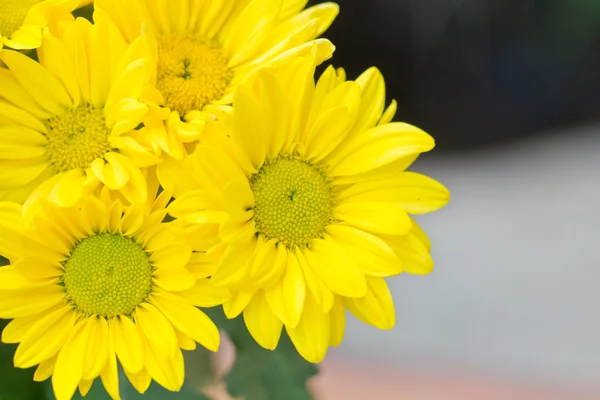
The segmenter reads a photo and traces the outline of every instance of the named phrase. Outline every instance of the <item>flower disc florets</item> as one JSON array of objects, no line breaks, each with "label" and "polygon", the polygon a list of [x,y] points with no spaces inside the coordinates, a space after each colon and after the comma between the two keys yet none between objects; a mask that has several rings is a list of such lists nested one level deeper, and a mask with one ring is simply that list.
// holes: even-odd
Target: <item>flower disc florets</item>
[{"label": "flower disc florets", "polygon": [[281,156],[264,164],[255,175],[251,177],[250,183],[254,196],[254,218],[257,231],[270,239],[277,239],[289,248],[297,246],[305,246],[310,240],[321,236],[325,227],[332,221],[334,201],[332,188],[324,174],[319,168],[303,160],[286,156]]}]

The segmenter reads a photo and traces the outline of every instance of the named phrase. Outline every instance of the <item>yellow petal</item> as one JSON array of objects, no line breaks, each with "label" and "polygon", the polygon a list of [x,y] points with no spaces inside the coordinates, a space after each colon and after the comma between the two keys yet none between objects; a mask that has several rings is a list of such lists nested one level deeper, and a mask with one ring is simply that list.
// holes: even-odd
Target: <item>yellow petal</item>
[{"label": "yellow petal", "polygon": [[257,117],[260,115],[260,108],[259,101],[249,87],[244,86],[239,86],[235,92],[233,101],[234,107],[233,121],[234,127],[232,138],[243,151],[243,153],[253,167],[258,168],[264,163],[267,152],[267,149],[271,147],[270,137],[267,137],[261,128],[261,124]]},{"label": "yellow petal", "polygon": [[83,372],[83,362],[82,357],[87,343],[82,335],[82,333],[86,325],[85,320],[82,320],[75,326],[65,344],[58,354],[52,377],[52,384],[57,400],[70,400],[74,394],[77,387],[82,378]]},{"label": "yellow petal", "polygon": [[22,206],[19,204],[11,202],[0,202],[0,254],[10,260],[16,259],[20,257],[21,249],[19,238],[23,229],[21,220]]},{"label": "yellow petal", "polygon": [[148,79],[148,74],[151,68],[151,61],[148,59],[136,59],[127,64],[125,63],[120,64],[125,67],[125,71],[119,71],[117,76],[114,80],[107,98],[105,105],[105,110],[112,110],[119,100],[127,98],[131,98],[133,99],[140,98]]},{"label": "yellow petal", "polygon": [[405,170],[417,159],[420,153],[416,153],[402,157],[395,161],[361,174],[345,176],[336,178],[334,182],[335,185],[345,185],[359,183],[370,182],[378,180],[392,179]]},{"label": "yellow petal", "polygon": [[431,243],[427,235],[417,223],[413,218],[411,233],[416,236],[417,239],[422,242],[423,245],[425,246],[427,250],[431,250]]},{"label": "yellow petal", "polygon": [[46,133],[46,126],[37,118],[28,112],[5,101],[0,99],[0,120],[3,124],[12,125],[23,126],[41,133]]},{"label": "yellow petal", "polygon": [[129,170],[131,166],[127,159],[123,156],[114,152],[108,152],[103,156],[106,162],[103,167],[102,175],[97,177],[112,190],[118,190],[124,187],[129,181],[131,174]]},{"label": "yellow petal", "polygon": [[224,243],[233,244],[240,244],[247,243],[252,240],[256,233],[255,223],[252,219],[248,221],[237,221],[228,219],[221,223],[219,231],[219,236]]},{"label": "yellow petal", "polygon": [[268,158],[273,158],[282,152],[282,149],[294,138],[290,137],[295,133],[294,127],[290,126],[294,121],[292,116],[293,111],[289,104],[288,94],[275,75],[269,71],[265,71],[261,73],[261,78],[258,82],[258,90],[262,95],[260,100],[262,128],[265,134],[270,135],[270,144],[266,149]]},{"label": "yellow petal", "polygon": [[278,280],[283,272],[287,258],[285,246],[281,245],[277,245],[277,240],[271,239],[266,241],[260,236],[257,241],[257,248],[250,265],[250,274],[249,279],[258,287],[266,287]]},{"label": "yellow petal", "polygon": [[14,265],[19,273],[32,280],[46,280],[58,277],[64,273],[61,264],[57,262],[53,262],[44,257],[29,257],[20,259]]},{"label": "yellow petal", "polygon": [[368,278],[368,284],[369,288],[366,296],[358,299],[345,299],[346,306],[357,318],[366,323],[374,326],[380,329],[387,330],[392,328],[395,324],[395,310],[392,297],[387,284],[383,278]]},{"label": "yellow petal", "polygon": [[215,260],[211,258],[214,250],[215,254],[217,254],[221,248],[225,248],[222,246],[218,246],[212,251],[204,252],[198,252],[192,253],[192,257],[190,258],[190,262],[187,266],[187,269],[198,279],[208,278],[213,275],[217,266]]},{"label": "yellow petal", "polygon": [[121,217],[120,226],[119,232],[123,235],[128,236],[132,236],[138,233],[144,222],[145,216],[141,208],[136,205],[132,205],[134,206],[129,207]]},{"label": "yellow petal", "polygon": [[144,303],[136,308],[136,322],[152,347],[156,349],[162,356],[170,358],[174,357],[178,348],[176,335],[171,324],[157,308],[150,304]]},{"label": "yellow petal", "polygon": [[370,201],[368,202],[344,202],[337,206],[334,211],[336,218],[352,225],[358,228],[370,231],[376,233],[398,235],[406,234],[410,230],[412,223],[410,218],[401,206],[393,203]]},{"label": "yellow petal", "polygon": [[114,351],[114,344],[112,341],[109,343],[108,360],[104,369],[100,375],[103,385],[106,391],[111,397],[113,399],[120,399],[119,392],[119,376],[115,352]]},{"label": "yellow petal", "polygon": [[148,105],[131,98],[127,98],[118,101],[111,110],[111,114],[107,118],[107,124],[112,125],[111,136],[116,137],[127,133],[133,130],[143,122],[144,118],[149,112],[149,107]]},{"label": "yellow petal", "polygon": [[83,379],[88,379],[92,380],[100,375],[107,363],[108,359],[109,343],[111,339],[109,335],[109,328],[106,319],[102,317],[90,317],[88,320],[88,328],[89,334],[84,357],[83,375]]},{"label": "yellow petal", "polygon": [[170,247],[158,250],[151,255],[150,261],[160,269],[175,269],[184,268],[190,260],[191,254],[191,250],[188,246],[182,245],[174,245]]},{"label": "yellow petal", "polygon": [[[312,6],[301,12],[293,18],[296,22],[305,19],[311,19],[315,21],[318,27],[315,33],[315,37],[319,36],[327,30],[339,12],[339,5],[331,2],[327,2]],[[280,16],[281,19],[285,18],[287,5],[287,12],[291,12],[290,3],[306,3],[306,1],[295,0],[292,2],[286,1]],[[296,10],[299,6],[295,6]]]},{"label": "yellow petal", "polygon": [[212,283],[212,279],[198,279],[190,289],[178,293],[178,295],[184,298],[193,305],[201,307],[212,307],[223,304],[231,298],[231,293],[228,289],[216,286]]},{"label": "yellow petal", "polygon": [[90,389],[94,381],[93,379],[87,380],[83,379],[78,385],[78,386],[81,396],[86,396]]},{"label": "yellow petal", "polygon": [[21,343],[31,327],[40,319],[42,314],[38,315],[35,315],[24,318],[20,318],[14,319],[7,324],[3,330],[1,339],[3,343]]},{"label": "yellow petal", "polygon": [[14,360],[15,366],[22,368],[29,368],[45,360],[49,359],[57,353],[63,345],[73,330],[76,320],[76,314],[66,307],[63,307],[41,318],[29,328],[21,343],[15,353]]},{"label": "yellow petal", "polygon": [[223,304],[223,309],[226,316],[230,319],[236,318],[245,308],[249,303],[254,295],[256,291],[240,291],[235,291],[230,300]]},{"label": "yellow petal", "polygon": [[279,281],[273,285],[265,289],[265,293],[266,299],[272,311],[286,326],[295,327],[298,323],[303,309],[306,292],[306,285],[303,273],[296,257],[293,253],[287,253],[287,260],[283,275]]},{"label": "yellow petal", "polygon": [[330,317],[330,345],[335,347],[340,345],[342,343],[345,329],[346,313],[343,300],[340,296],[336,296],[335,300],[334,305],[329,315]]},{"label": "yellow petal", "polygon": [[156,347],[151,345],[143,339],[146,369],[153,379],[162,386],[168,390],[173,391],[179,391],[183,383],[184,368],[182,352],[177,346],[175,353],[172,357],[166,357],[161,353],[157,351]]},{"label": "yellow petal", "polygon": [[41,362],[35,371],[33,380],[37,382],[43,381],[49,378],[53,374],[56,362],[57,356],[59,355],[55,354],[51,359]]},{"label": "yellow petal", "polygon": [[36,103],[32,96],[23,88],[10,70],[6,68],[2,68],[0,71],[0,96],[21,110],[25,110],[40,120],[50,119],[53,115],[53,114],[44,109]]},{"label": "yellow petal", "polygon": [[355,140],[346,144],[344,149],[337,154],[337,159],[330,160],[334,165],[328,173],[332,176],[343,176],[363,173],[390,163],[406,156],[431,150],[435,144],[433,138],[418,128],[404,123],[392,123],[372,128],[358,135]]},{"label": "yellow petal", "polygon": [[81,95],[77,78],[77,73],[75,63],[67,45],[65,43],[54,36],[47,30],[43,34],[43,45],[39,51],[43,57],[43,65],[55,75],[64,85],[73,103],[73,107],[77,107],[80,103]]},{"label": "yellow petal", "polygon": [[347,107],[342,106],[332,109],[321,115],[309,129],[307,137],[306,148],[306,158],[314,162],[321,161],[334,148],[344,139],[350,127],[351,116]]},{"label": "yellow petal", "polygon": [[212,351],[217,351],[220,343],[220,336],[217,328],[210,318],[203,312],[195,307],[183,302],[177,302],[157,293],[154,297],[154,301],[157,306],[176,328],[207,348]]},{"label": "yellow petal", "polygon": [[390,104],[385,110],[381,116],[380,120],[378,121],[377,125],[384,125],[390,123],[394,117],[396,113],[397,109],[397,104],[396,100],[392,100]]},{"label": "yellow petal", "polygon": [[56,183],[50,194],[50,200],[59,205],[67,207],[72,205],[78,201],[84,196],[85,192],[86,183],[88,180],[82,169],[77,168],[72,170],[67,171],[60,174],[60,178]]},{"label": "yellow petal", "polygon": [[97,232],[102,231],[106,228],[106,224],[108,221],[108,210],[106,204],[99,199],[95,197],[89,197],[85,199],[84,206],[84,210],[87,215],[88,224],[91,229],[90,235]]},{"label": "yellow petal", "polygon": [[311,110],[310,123],[306,138],[306,152],[308,158],[318,161],[324,158],[345,139],[348,132],[355,121],[361,104],[361,93],[359,85],[354,82],[346,82],[336,87],[316,103]]},{"label": "yellow petal", "polygon": [[223,209],[227,212],[230,219],[237,221],[246,222],[252,217],[253,213],[251,210],[254,206],[254,196],[246,178],[230,181],[223,191]]},{"label": "yellow petal", "polygon": [[391,247],[401,262],[404,270],[408,273],[422,275],[431,273],[434,267],[434,263],[432,259],[428,247],[415,234],[409,233],[408,235],[396,236],[385,235],[383,238]]},{"label": "yellow petal", "polygon": [[144,369],[137,373],[133,373],[124,368],[124,372],[131,383],[138,392],[142,394],[149,388],[152,379],[149,373]]},{"label": "yellow petal", "polygon": [[327,351],[330,338],[330,327],[329,314],[322,311],[312,296],[307,296],[303,313],[298,325],[294,328],[286,326],[286,330],[289,336],[300,355],[308,361],[314,363],[320,363],[324,358]]},{"label": "yellow petal", "polygon": [[257,343],[266,349],[273,350],[277,347],[280,337],[283,325],[281,321],[271,310],[262,290],[253,296],[253,298],[244,310],[243,317],[246,325],[250,333]]},{"label": "yellow petal", "polygon": [[137,141],[133,138],[129,136],[122,136],[111,139],[111,147],[119,149],[120,154],[121,154],[133,161],[138,167],[149,167],[158,164],[160,160],[160,158],[148,149],[144,147]]},{"label": "yellow petal", "polygon": [[28,289],[16,291],[8,291],[0,297],[0,318],[18,318],[40,313],[60,303],[64,300],[64,289],[56,285],[35,288],[35,291]]},{"label": "yellow petal", "polygon": [[447,189],[440,183],[424,175],[413,172],[400,172],[394,178],[376,180],[369,182],[364,182],[355,184],[343,191],[340,195],[340,200],[346,201],[367,202],[372,201],[393,202],[402,206],[407,213],[416,214],[422,214],[434,211],[442,207],[448,202],[450,195]]},{"label": "yellow petal", "polygon": [[184,218],[188,215],[196,213],[212,206],[209,202],[210,196],[205,190],[190,190],[173,200],[168,206],[168,214],[176,218]]},{"label": "yellow petal", "polygon": [[185,268],[159,268],[154,272],[153,276],[156,284],[160,287],[168,291],[181,291],[189,289],[194,285],[195,279],[194,275]]},{"label": "yellow petal", "polygon": [[326,228],[327,233],[339,243],[342,247],[344,252],[350,256],[365,274],[372,276],[384,277],[399,274],[402,270],[402,265],[393,250],[384,240],[379,237],[358,229],[352,227],[339,225],[331,225]]},{"label": "yellow petal", "polygon": [[314,299],[321,308],[323,312],[328,313],[334,305],[334,296],[332,292],[316,274],[313,269],[313,266],[308,262],[306,253],[310,250],[305,251],[307,252],[297,251],[296,254],[297,259],[306,280],[306,284],[310,294],[314,297]]},{"label": "yellow petal", "polygon": [[248,274],[248,270],[251,258],[255,250],[256,244],[254,243],[249,243],[249,244],[237,246],[232,245],[228,246],[218,264],[217,270],[211,278],[213,283],[218,286],[224,286],[224,287],[236,285],[244,281],[244,277]]},{"label": "yellow petal", "polygon": [[4,159],[0,159],[0,188],[5,189],[17,189],[34,181],[40,177],[45,175],[47,176],[48,163],[42,156],[37,158],[18,160]]},{"label": "yellow petal", "polygon": [[305,7],[309,0],[288,0],[283,2],[281,10],[279,14],[279,20],[285,20],[291,18],[300,12]]},{"label": "yellow petal", "polygon": [[24,55],[11,50],[5,50],[0,53],[0,59],[9,67],[20,84],[30,93],[35,93],[34,98],[43,108],[56,115],[60,115],[73,106],[73,102],[64,87],[51,72],[35,61]]},{"label": "yellow petal", "polygon": [[239,16],[236,24],[228,36],[223,46],[224,54],[229,58],[228,67],[232,68],[246,60],[252,55],[255,50],[271,31],[277,21],[277,17],[281,8],[282,0],[254,0],[247,5]]},{"label": "yellow petal", "polygon": [[306,253],[307,259],[313,271],[325,284],[333,293],[348,297],[360,297],[365,295],[367,288],[365,277],[353,261],[345,255],[342,247],[329,238],[324,239],[317,239],[313,240],[311,247]]},{"label": "yellow petal", "polygon": [[135,374],[139,372],[143,369],[144,363],[143,351],[140,337],[134,322],[128,316],[119,316],[110,320],[111,330],[112,328],[116,356],[118,357],[125,370]]},{"label": "yellow petal", "polygon": [[185,334],[178,330],[176,330],[176,333],[178,341],[178,346],[183,350],[192,351],[196,349],[196,342],[189,336]]},{"label": "yellow petal", "polygon": [[382,114],[385,102],[385,83],[381,72],[375,67],[371,67],[364,72],[356,79],[356,83],[360,86],[362,93],[362,99],[361,108],[358,113],[359,119],[355,124],[354,129],[359,132],[363,130],[371,128],[375,126],[379,120]]}]

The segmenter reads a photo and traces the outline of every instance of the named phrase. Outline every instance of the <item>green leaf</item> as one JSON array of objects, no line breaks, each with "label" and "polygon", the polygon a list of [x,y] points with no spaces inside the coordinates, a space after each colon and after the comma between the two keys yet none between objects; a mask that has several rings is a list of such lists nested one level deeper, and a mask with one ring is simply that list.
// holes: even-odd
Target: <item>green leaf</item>
[{"label": "green leaf", "polygon": [[[10,265],[8,264],[10,264],[9,260],[1,256],[0,257],[0,266]],[[5,325],[2,325],[2,330],[3,328],[3,327],[7,324],[3,324]]]},{"label": "green leaf", "polygon": [[308,379],[317,373],[316,366],[306,361],[298,354],[284,330],[277,350],[269,351],[259,346],[250,335],[241,317],[228,321],[219,307],[208,310],[211,317],[219,327],[227,332],[237,351],[235,364],[227,376],[226,381],[229,393],[233,396],[240,396],[247,400],[309,400],[313,398],[306,385]]}]

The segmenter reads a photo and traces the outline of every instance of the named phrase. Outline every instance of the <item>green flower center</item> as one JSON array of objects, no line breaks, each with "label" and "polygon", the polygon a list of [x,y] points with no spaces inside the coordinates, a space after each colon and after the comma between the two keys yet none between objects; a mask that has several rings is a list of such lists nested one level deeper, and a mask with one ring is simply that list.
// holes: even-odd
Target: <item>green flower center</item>
[{"label": "green flower center", "polygon": [[228,60],[223,54],[221,48],[216,44],[204,41],[200,38],[193,36],[178,36],[174,35],[159,38],[158,45],[157,86],[165,98],[167,104],[170,108],[179,112],[182,117],[190,111],[195,110],[200,110],[206,105],[222,97],[233,76],[233,72],[227,66]]},{"label": "green flower center", "polygon": [[25,19],[30,8],[42,0],[2,0],[0,3],[0,36],[9,37],[17,30],[19,29]]},{"label": "green flower center", "polygon": [[87,168],[96,158],[101,157],[111,150],[109,139],[110,131],[106,126],[103,110],[98,110],[89,105],[85,105],[71,110],[64,114],[53,117],[45,121],[48,142],[45,147],[49,163],[56,172],[60,172],[78,168]]},{"label": "green flower center", "polygon": [[264,164],[255,175],[250,178],[250,185],[254,196],[255,204],[253,209],[256,230],[267,238],[272,239],[277,239],[289,248],[300,246],[306,246],[311,240],[322,236],[325,227],[332,221],[333,215],[334,200],[333,191],[323,172],[317,167],[305,161],[285,156],[281,156]]},{"label": "green flower center", "polygon": [[82,240],[71,252],[70,256],[64,264],[63,282],[65,287],[68,301],[77,311],[87,315],[99,315],[107,318],[121,314],[130,315],[140,303],[147,298],[153,287],[152,273],[153,269],[148,255],[141,246],[132,239],[119,234],[101,233]]}]

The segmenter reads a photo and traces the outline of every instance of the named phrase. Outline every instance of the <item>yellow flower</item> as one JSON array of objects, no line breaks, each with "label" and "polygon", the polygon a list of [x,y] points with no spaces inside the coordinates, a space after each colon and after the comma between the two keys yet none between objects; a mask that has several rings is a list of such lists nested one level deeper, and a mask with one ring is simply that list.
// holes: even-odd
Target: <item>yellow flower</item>
[{"label": "yellow flower", "polygon": [[146,136],[135,130],[143,121],[153,101],[160,101],[160,96],[150,83],[153,69],[149,45],[141,38],[128,45],[114,26],[104,18],[98,18],[94,26],[80,17],[75,21],[64,23],[62,37],[53,36],[47,29],[44,33],[42,46],[38,51],[41,64],[13,50],[2,50],[0,58],[9,68],[0,68],[0,200],[23,202],[39,186],[39,196],[49,197],[58,204],[69,205],[102,182],[114,190],[122,190],[126,198],[143,200],[146,191],[141,169],[159,162]]},{"label": "yellow flower", "polygon": [[333,51],[332,43],[324,39],[314,40],[327,29],[338,13],[338,5],[331,3],[325,3],[303,10],[307,0],[183,0],[174,2],[170,0],[96,0],[95,7],[109,14],[130,42],[140,34],[140,26],[156,42],[157,78],[156,86],[162,94],[171,112],[166,121],[168,131],[159,143],[168,155],[177,159],[183,158],[186,153],[183,143],[189,143],[199,139],[204,131],[205,123],[219,113],[219,106],[231,104],[233,90],[260,67],[270,63],[310,52],[316,45],[320,63],[330,57]]},{"label": "yellow flower", "polygon": [[[214,284],[233,289],[233,298],[223,306],[230,319],[241,313],[250,332],[259,344],[268,349],[276,348],[283,325],[300,353],[311,362],[321,362],[329,345],[338,345],[343,338],[346,308],[363,321],[382,329],[390,329],[395,321],[393,301],[384,278],[403,272],[425,274],[433,269],[428,239],[409,214],[429,213],[447,204],[450,195],[444,186],[432,179],[406,169],[420,154],[434,148],[434,141],[428,134],[406,123],[390,122],[396,110],[396,102],[385,110],[384,79],[376,68],[370,68],[355,81],[345,81],[344,73],[329,67],[314,85],[314,60],[304,57],[264,70],[254,81],[237,86],[231,118],[222,120],[222,137],[203,142],[186,161],[175,199],[168,208],[169,214],[188,224],[188,233],[196,250],[203,250],[216,267],[211,279]],[[220,244],[210,245],[210,238],[217,235],[221,238]]]},{"label": "yellow flower", "polygon": [[208,307],[220,304],[230,296],[227,290],[213,287],[209,279],[196,277],[202,275],[197,259],[188,246],[176,241],[177,231],[171,224],[161,222],[166,214],[165,206],[170,197],[164,193],[149,207],[136,205],[125,209],[120,201],[111,201],[105,189],[102,196],[89,196],[75,207],[62,207],[43,201],[44,212],[37,214],[33,225],[24,227],[21,206],[11,202],[0,202],[0,253],[11,260],[11,265],[0,268],[0,318],[13,319],[2,332],[2,342],[19,343],[14,358],[15,367],[26,368],[38,365],[33,380],[42,381],[51,376],[55,395],[58,400],[71,398],[78,386],[82,395],[86,394],[96,377],[100,377],[107,391],[114,400],[119,398],[117,358],[134,387],[143,394],[153,379],[168,390],[179,391],[184,379],[184,364],[181,349],[194,350],[197,342],[215,352],[219,345],[218,330],[210,319],[194,305]]},{"label": "yellow flower", "polygon": [[60,21],[69,20],[73,19],[71,12],[77,8],[91,2],[92,1],[68,0],[2,0],[0,3],[0,52],[4,46],[18,50],[33,49],[40,47],[42,39],[42,32],[45,27],[49,27],[54,30]]}]

